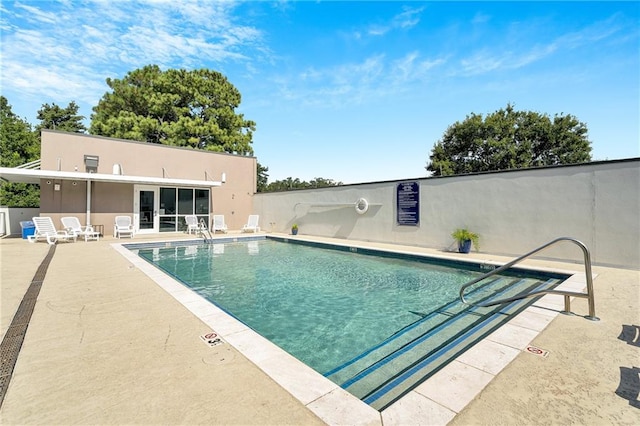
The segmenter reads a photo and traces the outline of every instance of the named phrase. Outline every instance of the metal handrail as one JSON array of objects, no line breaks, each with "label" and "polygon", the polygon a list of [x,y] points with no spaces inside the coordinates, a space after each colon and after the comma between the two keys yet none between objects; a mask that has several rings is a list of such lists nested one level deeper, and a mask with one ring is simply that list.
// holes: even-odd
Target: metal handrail
[{"label": "metal handrail", "polygon": [[[204,219],[202,217],[200,220],[200,225],[199,230],[205,241],[207,243],[213,238]],[[207,240],[207,234],[209,238]]]},{"label": "metal handrail", "polygon": [[[467,283],[461,287],[459,295],[462,302],[468,305],[479,307],[488,307],[513,301],[545,294],[559,294],[564,296],[564,309],[563,313],[570,314],[570,296],[579,297],[588,299],[589,315],[584,318],[594,321],[600,320],[595,314],[595,306],[590,254],[589,250],[583,243],[576,239],[569,237],[560,237],[529,252],[496,269],[493,270]],[[482,304],[475,304],[467,301],[464,297],[464,291],[468,287],[505,270],[527,258],[546,249],[551,246],[563,241],[569,241],[579,246],[582,250],[584,257],[584,262],[587,286],[587,293],[558,290],[542,290],[536,291],[523,295],[516,296]]]},{"label": "metal handrail", "polygon": [[17,166],[16,167],[16,168],[21,169],[40,169],[41,163],[41,159],[39,159]]}]

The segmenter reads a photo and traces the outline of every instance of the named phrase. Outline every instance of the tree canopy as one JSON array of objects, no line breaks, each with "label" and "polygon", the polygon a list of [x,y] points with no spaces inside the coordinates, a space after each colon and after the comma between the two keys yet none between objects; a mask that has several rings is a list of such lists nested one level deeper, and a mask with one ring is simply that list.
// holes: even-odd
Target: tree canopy
[{"label": "tree canopy", "polygon": [[[38,135],[33,132],[30,124],[13,113],[11,106],[5,96],[0,96],[0,167],[14,167],[39,159],[40,145]],[[3,183],[0,187],[0,205],[11,207],[39,207],[39,185],[19,183]]]},{"label": "tree canopy", "polygon": [[72,100],[66,108],[62,108],[54,103],[51,105],[47,104],[43,104],[41,109],[37,113],[37,117],[41,122],[35,127],[38,135],[42,129],[50,129],[64,131],[68,132],[85,133],[87,129],[82,122],[85,118],[84,116],[78,115],[79,106]]},{"label": "tree canopy", "polygon": [[257,192],[267,192],[268,176],[268,167],[263,166],[257,161]]},{"label": "tree canopy", "polygon": [[111,92],[107,92],[93,109],[90,130],[90,134],[178,146],[188,146],[207,150],[245,155],[253,155],[252,135],[255,130],[255,123],[234,112],[241,102],[241,94],[221,73],[206,69],[189,71],[182,69],[170,69],[163,71],[156,65],[150,65],[130,72],[122,79],[106,79]]},{"label": "tree canopy", "polygon": [[337,182],[331,179],[328,179],[317,177],[310,181],[302,181],[298,178],[289,177],[283,180],[278,180],[270,183],[263,188],[263,190],[257,192],[267,192],[286,191],[300,189],[323,188],[323,187],[338,186],[344,184],[341,182]]},{"label": "tree canopy", "polygon": [[572,115],[557,114],[552,118],[547,115],[529,111],[516,111],[510,103],[505,109],[501,109],[484,117],[480,114],[471,113],[463,122],[457,122],[448,127],[442,138],[434,145],[427,169],[437,176],[512,169],[541,166],[582,163],[591,161],[591,143],[587,137],[587,126]]},{"label": "tree canopy", "polygon": [[[84,133],[87,129],[82,122],[83,116],[78,115],[78,105],[72,100],[67,107],[63,108],[55,104],[43,104],[41,109],[37,113],[37,117],[40,121],[33,131],[31,124],[15,115],[7,99],[1,95],[0,100],[0,165],[4,167],[15,167],[39,159],[40,153],[40,137],[42,129],[54,129],[63,131]],[[0,187],[0,204],[12,207],[39,207],[39,184],[7,183]]]}]

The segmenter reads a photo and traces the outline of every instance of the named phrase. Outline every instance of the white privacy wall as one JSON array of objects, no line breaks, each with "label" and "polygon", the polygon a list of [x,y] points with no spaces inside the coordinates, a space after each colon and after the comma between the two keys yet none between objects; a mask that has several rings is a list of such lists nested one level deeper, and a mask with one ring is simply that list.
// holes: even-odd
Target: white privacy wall
[{"label": "white privacy wall", "polygon": [[39,208],[26,208],[14,207],[10,208],[4,206],[0,206],[0,220],[4,226],[0,225],[0,236],[22,236],[22,227],[20,222],[25,221],[32,221],[32,217],[39,216]]},{"label": "white privacy wall", "polygon": [[[454,251],[454,243],[450,235],[455,228],[465,226],[480,235],[480,252],[518,256],[556,238],[565,236],[576,238],[588,245],[594,264],[640,269],[640,158],[587,164],[448,177],[413,179],[350,185],[319,189],[257,194],[254,198],[254,212],[260,215],[260,225],[264,231],[288,233],[292,224],[297,223],[301,234],[420,246]],[[396,222],[396,187],[402,182],[419,182],[420,218],[419,226],[399,226]],[[580,261],[583,255],[578,247],[569,243],[562,244],[541,253],[539,257]],[[361,216],[353,206],[360,197],[369,201],[369,210]]]}]

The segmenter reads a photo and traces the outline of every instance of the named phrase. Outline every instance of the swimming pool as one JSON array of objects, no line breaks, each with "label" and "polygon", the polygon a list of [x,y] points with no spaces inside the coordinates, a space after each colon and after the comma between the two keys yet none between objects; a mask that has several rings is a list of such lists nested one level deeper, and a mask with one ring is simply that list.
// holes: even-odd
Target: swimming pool
[{"label": "swimming pool", "polygon": [[[217,243],[169,247],[141,248],[138,254],[345,389],[378,410],[383,410],[482,338],[499,327],[534,301],[524,301],[491,308],[474,308],[460,304],[457,299],[459,287],[484,272],[481,265],[439,260],[338,246],[322,246],[330,250],[298,244],[288,244],[272,239],[261,239],[242,243],[230,241]],[[517,271],[479,284],[474,291],[474,300],[487,300],[534,289],[555,287],[565,276]]]}]

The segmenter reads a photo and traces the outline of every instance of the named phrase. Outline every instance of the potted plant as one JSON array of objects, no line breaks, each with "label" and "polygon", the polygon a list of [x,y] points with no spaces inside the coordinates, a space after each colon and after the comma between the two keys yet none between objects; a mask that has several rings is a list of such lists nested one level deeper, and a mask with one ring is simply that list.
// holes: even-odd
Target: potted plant
[{"label": "potted plant", "polygon": [[451,235],[458,243],[458,251],[461,253],[470,253],[472,243],[474,248],[477,252],[479,249],[479,235],[470,231],[466,228],[457,228]]},{"label": "potted plant", "polygon": [[292,235],[297,235],[298,231],[298,225],[294,223],[291,228],[291,231]]}]

